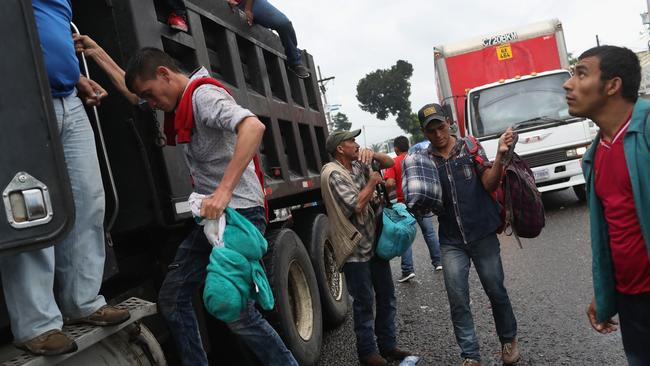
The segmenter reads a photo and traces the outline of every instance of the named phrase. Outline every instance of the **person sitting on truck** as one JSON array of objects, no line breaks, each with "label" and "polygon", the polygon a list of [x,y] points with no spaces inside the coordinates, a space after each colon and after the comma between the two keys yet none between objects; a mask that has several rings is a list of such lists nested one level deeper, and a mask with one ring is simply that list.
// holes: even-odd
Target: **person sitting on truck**
[{"label": "person sitting on truck", "polygon": [[588,50],[579,56],[573,76],[565,82],[566,99],[570,115],[589,118],[600,128],[599,133],[583,157],[583,172],[587,186],[587,201],[590,214],[593,282],[594,296],[587,309],[588,321],[598,333],[607,334],[617,330],[617,322],[611,318],[617,314],[620,324],[622,343],[629,365],[650,365],[650,259],[650,198],[648,191],[650,184],[650,101],[637,97],[643,73],[637,55],[627,48],[612,46],[600,46]]},{"label": "person sitting on truck", "polygon": [[187,9],[185,5],[184,0],[166,0],[168,5],[171,10],[169,14],[167,19],[167,23],[169,27],[175,30],[186,32],[188,31]]},{"label": "person sitting on truck", "polygon": [[[330,220],[330,237],[337,241],[350,237],[344,233],[336,232],[351,223],[356,232],[351,237],[362,237],[343,266],[348,290],[353,299],[353,315],[357,352],[361,364],[374,366],[387,365],[386,359],[401,360],[411,354],[397,347],[395,325],[396,301],[390,263],[374,255],[374,245],[376,237],[377,221],[381,216],[381,207],[375,198],[375,188],[382,180],[380,173],[371,171],[370,164],[374,161],[378,162],[382,169],[393,167],[394,162],[388,155],[367,149],[359,149],[359,145],[355,142],[355,137],[360,134],[360,130],[332,132],[326,140],[326,150],[335,159],[322,167],[321,184],[324,200]],[[373,313],[374,298],[376,301],[376,317]],[[338,225],[334,222],[341,222],[345,225]]]},{"label": "person sitting on truck", "polygon": [[[398,155],[394,158],[395,164],[393,167],[386,169],[384,176],[386,180],[386,187],[389,193],[394,190],[396,191],[397,202],[405,203],[405,199],[402,189],[402,161],[407,154],[409,149],[409,141],[407,137],[403,136],[398,136],[393,142],[395,155]],[[431,216],[418,216],[416,218],[421,231],[430,254],[431,262],[435,271],[442,271],[440,252],[440,246],[435,231],[432,218]],[[401,255],[401,263],[402,277],[397,281],[401,283],[407,282],[414,278],[415,274],[413,261],[412,246],[411,246]]]},{"label": "person sitting on truck", "polygon": [[433,103],[423,106],[418,113],[421,129],[430,142],[428,153],[436,164],[442,185],[444,212],[438,216],[444,280],[450,306],[452,321],[457,342],[460,347],[464,366],[480,365],[479,344],[471,314],[468,279],[470,262],[473,262],[484,289],[490,301],[499,339],[502,345],[502,360],[505,365],[515,364],[520,357],[517,339],[517,325],[508,294],[504,284],[504,274],[500,254],[500,245],[496,232],[501,224],[498,205],[491,195],[498,187],[503,170],[502,157],[514,140],[513,133],[510,128],[500,137],[495,161],[490,163],[480,143],[474,155],[469,150],[465,138],[458,138],[450,133],[451,122],[440,105]]},{"label": "person sitting on truck", "polygon": [[293,25],[286,15],[276,8],[266,0],[227,0],[228,4],[234,9],[239,7],[245,14],[248,25],[258,24],[262,26],[276,31],[280,38],[284,48],[287,59],[288,67],[297,77],[304,79],[310,76],[309,69],[302,64],[302,59],[301,52],[297,46],[297,39]]},{"label": "person sitting on truck", "polygon": [[[228,91],[202,67],[189,76],[183,74],[172,57],[157,48],[142,48],[129,62],[125,76],[126,85],[129,90],[147,101],[150,107],[166,112],[165,130],[168,134],[167,145],[181,143],[197,193],[205,195],[199,212],[204,219],[218,219],[227,207],[234,209],[252,223],[263,233],[267,225],[264,194],[251,160],[258,149],[265,130],[264,124],[250,111],[238,105]],[[207,356],[203,348],[192,298],[206,278],[206,270],[212,248],[201,226],[197,225],[180,245],[160,290],[158,304],[162,315],[167,322],[184,365],[208,365]],[[226,325],[239,336],[265,365],[297,365],[296,361],[277,333],[262,316],[251,301],[238,318]]]},{"label": "person sitting on truck", "polygon": [[76,342],[61,331],[63,324],[81,322],[102,326],[119,324],[131,317],[128,311],[109,306],[99,292],[102,283],[105,258],[105,247],[103,226],[105,201],[100,168],[96,152],[94,134],[81,99],[89,106],[98,105],[107,94],[101,86],[81,75],[70,32],[72,9],[69,0],[33,0],[32,5],[48,75],[53,103],[72,191],[76,215],[72,229],[60,243],[43,249],[21,253],[0,258],[0,270],[5,298],[16,346],[31,353],[41,355],[55,355],[77,351]]}]

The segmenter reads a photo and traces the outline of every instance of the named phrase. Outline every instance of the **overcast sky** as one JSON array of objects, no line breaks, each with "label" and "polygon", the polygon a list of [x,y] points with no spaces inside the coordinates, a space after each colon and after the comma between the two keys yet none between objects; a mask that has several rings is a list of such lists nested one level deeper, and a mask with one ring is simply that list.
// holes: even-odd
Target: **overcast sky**
[{"label": "overcast sky", "polygon": [[[647,50],[649,37],[641,21],[640,13],[647,11],[647,3],[643,0],[505,0],[481,1],[477,0],[401,1],[365,0],[269,0],[291,19],[296,30],[299,46],[312,54],[324,77],[335,76],[335,80],[328,83],[327,97],[330,104],[342,104],[341,112],[347,114],[354,128],[366,127],[367,146],[403,134],[392,117],[385,121],[378,120],[371,114],[361,110],[356,99],[356,85],[367,73],[392,66],[399,59],[408,60],[414,67],[410,99],[415,113],[425,103],[437,100],[432,49],[434,45],[440,45],[556,17],[563,23],[567,49],[576,56],[596,44],[595,35],[599,35],[601,43],[628,47],[635,51]],[[365,139],[361,136],[357,141],[363,145]]]}]

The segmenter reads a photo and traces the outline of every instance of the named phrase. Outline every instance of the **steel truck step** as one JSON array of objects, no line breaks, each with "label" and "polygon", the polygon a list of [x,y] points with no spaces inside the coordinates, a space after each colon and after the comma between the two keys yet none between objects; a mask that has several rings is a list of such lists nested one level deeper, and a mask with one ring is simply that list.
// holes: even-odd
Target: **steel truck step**
[{"label": "steel truck step", "polygon": [[128,309],[131,315],[130,319],[125,322],[115,326],[102,327],[82,324],[65,326],[63,328],[63,332],[75,340],[78,346],[78,352],[57,356],[35,356],[9,345],[0,349],[0,362],[2,366],[30,366],[53,365],[60,363],[69,358],[79,353],[141,319],[156,313],[156,304],[134,297],[132,297],[115,306],[121,309]]}]

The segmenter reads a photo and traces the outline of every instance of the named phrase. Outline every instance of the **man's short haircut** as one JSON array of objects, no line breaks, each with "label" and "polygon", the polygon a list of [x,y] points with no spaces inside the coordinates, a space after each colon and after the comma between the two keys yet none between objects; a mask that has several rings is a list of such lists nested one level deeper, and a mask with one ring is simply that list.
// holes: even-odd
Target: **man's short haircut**
[{"label": "man's short haircut", "polygon": [[395,147],[401,152],[407,152],[409,148],[409,141],[407,137],[403,136],[399,136],[395,138],[393,142],[394,146]]},{"label": "man's short haircut", "polygon": [[622,81],[622,97],[626,100],[633,103],[637,101],[641,78],[641,69],[639,60],[635,53],[629,49],[624,47],[612,46],[607,45],[592,48],[586,51],[579,56],[579,60],[589,57],[596,57],[600,60],[601,79],[601,83],[619,76]]},{"label": "man's short haircut", "polygon": [[125,76],[125,82],[128,89],[132,92],[134,92],[133,85],[136,79],[149,80],[156,78],[156,71],[159,66],[164,66],[175,72],[180,73],[181,71],[176,61],[169,55],[160,49],[151,47],[146,47],[139,50],[130,60],[127,66]]}]

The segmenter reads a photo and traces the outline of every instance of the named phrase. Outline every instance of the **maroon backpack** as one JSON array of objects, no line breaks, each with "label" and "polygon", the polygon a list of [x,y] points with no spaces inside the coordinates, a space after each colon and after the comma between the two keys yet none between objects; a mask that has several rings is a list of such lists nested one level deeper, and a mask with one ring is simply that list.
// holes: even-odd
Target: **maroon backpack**
[{"label": "maroon backpack", "polygon": [[[510,149],[505,155],[503,159],[504,170],[500,186],[493,196],[497,199],[502,209],[503,227],[508,235],[514,235],[521,248],[519,237],[528,238],[534,238],[538,236],[545,225],[545,214],[540,192],[536,186],[534,176],[527,163],[513,151],[518,138],[515,133],[515,139]],[[477,153],[478,149],[478,141],[472,136],[465,140],[469,151],[479,163],[483,160]]]}]

